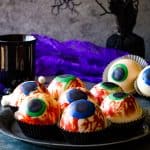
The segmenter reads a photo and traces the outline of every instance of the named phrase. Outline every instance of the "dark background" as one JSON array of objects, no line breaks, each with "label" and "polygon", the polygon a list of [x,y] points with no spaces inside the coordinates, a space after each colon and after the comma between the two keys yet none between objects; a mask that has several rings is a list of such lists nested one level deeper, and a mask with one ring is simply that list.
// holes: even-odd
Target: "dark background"
[{"label": "dark background", "polygon": [[[51,14],[51,6],[55,0],[0,0],[0,34],[21,33],[37,33],[46,35],[50,36],[59,40],[67,40],[71,39],[86,40],[94,43],[103,47],[105,47],[106,41],[109,36],[116,32],[116,25],[115,18],[113,15],[109,15],[99,16],[103,11],[97,4],[94,0],[76,0],[77,3],[82,1],[82,4],[75,9],[79,12],[79,15],[73,14],[67,9],[63,11],[60,15],[56,16]],[[150,0],[140,0],[137,21],[136,25],[134,29],[134,33],[144,38],[146,51],[145,58],[148,60],[150,60],[150,30],[150,18],[149,20],[150,12]],[[106,0],[99,0],[107,9],[108,5]]]}]

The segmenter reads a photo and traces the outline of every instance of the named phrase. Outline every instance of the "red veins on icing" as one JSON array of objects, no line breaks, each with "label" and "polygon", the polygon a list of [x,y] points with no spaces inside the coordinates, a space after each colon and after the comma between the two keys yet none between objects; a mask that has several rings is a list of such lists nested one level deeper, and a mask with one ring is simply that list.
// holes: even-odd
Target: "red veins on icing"
[{"label": "red veins on icing", "polygon": [[[134,97],[130,96],[129,98],[128,96],[125,100],[121,101],[110,101],[110,106],[109,110],[107,110],[105,111],[104,109],[104,114],[111,116],[117,115],[121,115],[122,114],[122,110],[126,116],[127,116],[133,113],[133,111],[134,113],[137,107],[136,104]],[[103,106],[102,107],[105,109]]]},{"label": "red veins on icing", "polygon": [[101,112],[97,112],[97,114],[92,116],[92,120],[91,118],[89,119],[90,118],[85,119],[84,123],[82,124],[82,128],[86,129],[84,130],[95,131],[99,129],[103,129],[105,126],[104,116],[103,116]]},{"label": "red veins on icing", "polygon": [[109,94],[106,90],[102,89],[98,90],[100,89],[95,88],[95,93],[93,94],[97,100],[98,101],[98,105],[101,105],[102,102],[105,97]]},{"label": "red veins on icing", "polygon": [[63,110],[70,104],[66,103],[60,104],[61,106],[61,110]]},{"label": "red veins on icing", "polygon": [[[59,105],[55,105],[57,106],[48,107],[46,112],[41,116],[37,117],[32,117],[27,115],[23,115],[23,118],[21,120],[24,122],[26,122],[30,124],[40,124],[38,125],[43,124],[48,124],[52,125],[50,124],[55,124],[57,121],[59,117],[60,113],[60,109]],[[21,113],[20,115],[22,115]]]},{"label": "red veins on icing", "polygon": [[66,130],[69,131],[73,132],[77,132],[78,130],[78,119],[74,118],[72,119],[67,122],[66,123],[64,119],[61,119],[60,123],[60,127],[61,127]]},{"label": "red veins on icing", "polygon": [[99,129],[103,129],[105,126],[105,120],[103,115],[101,111],[97,109],[96,112],[97,113],[92,116],[88,118],[83,119],[84,121],[80,124],[80,128],[78,125],[79,125],[78,122],[80,119],[75,118],[69,119],[71,120],[67,119],[67,122],[63,117],[60,122],[60,127],[68,131],[75,132],[79,132],[79,128],[84,130],[87,131],[95,131]]}]

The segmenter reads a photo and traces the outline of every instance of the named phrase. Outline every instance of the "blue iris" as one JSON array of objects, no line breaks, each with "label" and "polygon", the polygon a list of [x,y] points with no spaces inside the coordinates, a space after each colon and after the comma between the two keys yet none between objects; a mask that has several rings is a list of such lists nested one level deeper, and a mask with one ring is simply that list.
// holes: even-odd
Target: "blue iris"
[{"label": "blue iris", "polygon": [[87,99],[87,94],[79,89],[73,89],[69,90],[69,91],[66,96],[68,101],[71,103],[71,102],[82,99]]},{"label": "blue iris", "polygon": [[75,118],[81,119],[89,117],[94,114],[95,110],[95,105],[91,102],[84,99],[76,101],[73,102],[69,105],[71,117],[72,116]]},{"label": "blue iris", "polygon": [[147,68],[143,73],[142,78],[147,85],[150,85],[150,68]]},{"label": "blue iris", "polygon": [[34,81],[26,81],[28,82],[24,82],[21,86],[22,87],[20,87],[22,92],[26,95],[27,95],[31,94],[29,93],[36,90],[37,88],[37,83]]},{"label": "blue iris", "polygon": [[123,69],[124,68],[115,68],[117,69],[113,71],[112,77],[117,81],[121,81],[124,77],[125,73]]}]

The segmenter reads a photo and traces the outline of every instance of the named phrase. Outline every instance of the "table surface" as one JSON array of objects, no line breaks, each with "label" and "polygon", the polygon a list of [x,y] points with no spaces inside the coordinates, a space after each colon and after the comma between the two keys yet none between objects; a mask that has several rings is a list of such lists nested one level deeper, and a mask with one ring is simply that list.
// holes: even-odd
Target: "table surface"
[{"label": "table surface", "polygon": [[[52,148],[36,145],[31,143],[27,143],[10,137],[2,133],[0,133],[0,150],[31,150],[45,150],[49,149],[50,150],[55,150]],[[131,147],[137,150],[150,150],[150,135],[147,136],[141,139],[134,141],[117,145],[104,147],[99,147],[100,150],[102,149],[105,150],[114,150],[127,149],[131,149]],[[144,108],[150,111],[150,99],[140,98],[139,102],[142,106]]]}]

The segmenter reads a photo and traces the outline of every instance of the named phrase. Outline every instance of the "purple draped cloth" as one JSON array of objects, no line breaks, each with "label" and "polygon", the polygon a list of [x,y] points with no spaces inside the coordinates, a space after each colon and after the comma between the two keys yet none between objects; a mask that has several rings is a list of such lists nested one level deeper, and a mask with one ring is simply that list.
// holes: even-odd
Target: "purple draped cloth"
[{"label": "purple draped cloth", "polygon": [[53,76],[63,74],[72,74],[76,76],[85,81],[92,82],[96,83],[101,81],[102,79],[102,74],[106,66],[114,59],[121,56],[128,54],[129,53],[119,50],[115,49],[105,48],[98,46],[90,42],[85,41],[73,40],[72,40],[61,42],[57,40],[50,37],[44,35],[34,34],[37,40],[36,45],[36,75],[39,76],[41,75],[46,76]]}]

